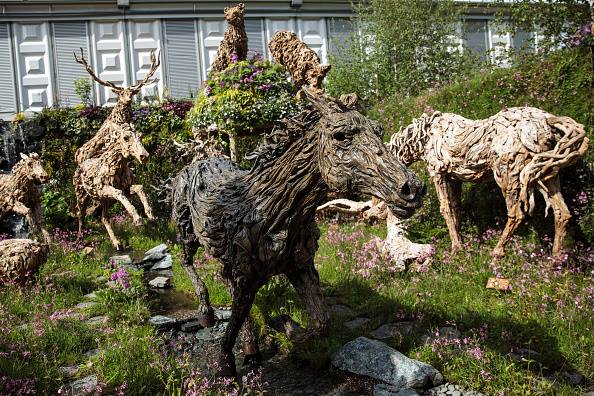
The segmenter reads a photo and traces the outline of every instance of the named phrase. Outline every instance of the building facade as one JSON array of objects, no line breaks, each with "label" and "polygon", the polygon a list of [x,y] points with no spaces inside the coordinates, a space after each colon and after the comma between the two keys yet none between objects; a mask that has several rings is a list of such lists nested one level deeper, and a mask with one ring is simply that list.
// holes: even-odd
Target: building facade
[{"label": "building facade", "polygon": [[[83,67],[74,61],[73,52],[82,50],[98,75],[118,85],[129,85],[144,77],[150,63],[150,51],[160,52],[161,66],[156,74],[157,82],[143,88],[142,97],[169,96],[175,98],[191,97],[206,77],[226,28],[222,9],[235,3],[227,1],[173,0],[89,0],[83,1],[61,0],[5,0],[0,2],[0,116],[8,120],[17,112],[36,112],[48,106],[67,106],[79,103],[73,83],[81,77],[89,77]],[[246,28],[250,51],[269,57],[267,43],[278,30],[291,30],[318,53],[323,62],[327,61],[329,52],[350,34],[351,0],[246,0]],[[465,22],[466,44],[477,51],[513,46],[514,39],[491,28],[490,17],[476,6],[476,13],[469,14]],[[94,103],[109,104],[115,100],[114,94],[107,88],[94,82],[92,92]]]}]

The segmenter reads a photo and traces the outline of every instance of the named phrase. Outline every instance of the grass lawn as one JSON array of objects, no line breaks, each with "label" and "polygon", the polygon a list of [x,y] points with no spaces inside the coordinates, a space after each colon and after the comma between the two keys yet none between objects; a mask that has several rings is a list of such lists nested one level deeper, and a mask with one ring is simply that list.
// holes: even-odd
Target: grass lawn
[{"label": "grass lawn", "polygon": [[[353,313],[332,319],[330,336],[294,345],[283,335],[276,333],[265,324],[268,317],[286,313],[302,325],[307,326],[308,316],[298,298],[284,278],[275,279],[261,290],[252,313],[263,337],[268,337],[280,345],[281,351],[306,364],[325,369],[333,352],[346,342],[360,335],[366,335],[381,324],[406,321],[414,323],[411,331],[385,341],[407,355],[433,365],[451,382],[491,395],[557,394],[562,395],[579,395],[594,384],[594,275],[592,271],[593,251],[589,248],[575,249],[567,263],[558,263],[547,258],[548,242],[536,242],[538,235],[529,229],[510,243],[507,256],[495,266],[490,264],[489,252],[498,236],[489,230],[479,237],[469,238],[464,250],[453,258],[447,254],[449,241],[443,237],[443,228],[435,228],[437,254],[430,269],[422,273],[390,273],[374,245],[373,238],[385,236],[385,225],[367,225],[360,223],[339,223],[323,220],[317,262],[325,294],[331,303],[349,306]],[[182,394],[191,381],[199,381],[199,373],[193,373],[187,359],[171,352],[177,346],[155,333],[147,321],[150,316],[149,305],[140,272],[130,271],[125,280],[130,286],[124,289],[117,279],[111,286],[104,284],[116,269],[109,266],[110,246],[102,228],[96,227],[86,239],[95,246],[92,252],[84,254],[67,233],[56,234],[57,243],[36,282],[23,287],[7,286],[0,288],[0,394],[56,394],[67,380],[60,367],[75,365],[80,367],[76,377],[96,374],[104,394]],[[135,230],[125,222],[115,228],[135,250],[142,251],[167,241],[174,256],[174,288],[191,293],[191,285],[179,263],[174,231],[169,223]],[[227,305],[231,301],[217,274],[215,261],[202,254],[197,264],[208,285],[213,305]],[[488,279],[495,274],[512,280],[512,291],[502,292],[484,288]],[[353,317],[368,317],[370,322],[351,331],[342,324]],[[96,305],[81,309],[74,308],[90,292],[96,292]],[[566,374],[582,373],[586,379],[580,386],[570,385]],[[89,325],[84,320],[97,316],[106,316],[99,325]],[[453,333],[436,335],[442,327],[454,328]],[[83,353],[98,348],[99,353],[89,358]],[[410,233],[420,235],[421,224]]]}]

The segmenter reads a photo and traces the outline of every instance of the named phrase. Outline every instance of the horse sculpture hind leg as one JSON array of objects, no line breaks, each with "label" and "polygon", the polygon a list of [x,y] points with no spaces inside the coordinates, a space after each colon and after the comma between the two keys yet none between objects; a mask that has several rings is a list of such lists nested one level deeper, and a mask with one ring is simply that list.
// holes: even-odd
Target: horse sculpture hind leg
[{"label": "horse sculpture hind leg", "polygon": [[150,206],[142,185],[136,184],[137,185],[132,185],[130,188],[130,193],[132,194],[136,194],[139,198],[143,206],[145,214],[146,214],[147,218],[151,221],[155,220],[152,210]]},{"label": "horse sculpture hind leg", "polygon": [[121,244],[117,238],[112,228],[109,220],[108,213],[109,206],[107,200],[101,200],[100,207],[101,205],[101,220],[108,233],[110,239],[118,252],[121,248]]}]

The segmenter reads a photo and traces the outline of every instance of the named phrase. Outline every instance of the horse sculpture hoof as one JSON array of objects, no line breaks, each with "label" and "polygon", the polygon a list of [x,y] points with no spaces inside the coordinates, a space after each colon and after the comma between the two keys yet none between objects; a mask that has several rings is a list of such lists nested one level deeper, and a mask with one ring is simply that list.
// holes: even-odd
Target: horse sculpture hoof
[{"label": "horse sculpture hoof", "polygon": [[138,218],[133,221],[133,225],[137,227],[143,226],[144,224],[144,222],[142,218]]}]

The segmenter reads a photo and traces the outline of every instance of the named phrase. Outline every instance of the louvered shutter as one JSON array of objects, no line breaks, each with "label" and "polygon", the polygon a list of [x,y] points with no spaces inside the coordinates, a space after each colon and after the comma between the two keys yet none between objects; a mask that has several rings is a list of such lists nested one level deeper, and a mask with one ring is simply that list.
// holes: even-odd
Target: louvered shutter
[{"label": "louvered shutter", "polygon": [[87,30],[85,22],[55,22],[53,25],[57,80],[57,90],[59,103],[63,106],[70,106],[81,103],[75,92],[74,86],[74,82],[81,78],[89,79],[90,78],[84,67],[74,60],[73,51],[80,55],[80,48],[83,48],[83,52],[86,59],[90,61],[87,40]]},{"label": "louvered shutter", "polygon": [[187,98],[196,93],[200,86],[201,81],[196,41],[195,21],[191,20],[169,20],[165,22],[166,35],[165,33],[167,58],[168,82],[170,95],[175,98]]},{"label": "louvered shutter", "polygon": [[350,44],[350,37],[354,30],[353,23],[349,19],[343,18],[336,18],[328,20],[329,51],[334,56],[339,56],[343,54],[348,55],[348,47]]},{"label": "louvered shutter", "polygon": [[9,116],[17,112],[15,87],[14,82],[13,63],[10,51],[10,41],[8,24],[0,24],[0,85],[3,89],[0,98],[0,115],[4,115]]},{"label": "louvered shutter", "polygon": [[263,19],[259,18],[246,18],[244,22],[245,22],[245,28],[248,39],[248,57],[252,56],[255,52],[265,57],[266,51],[264,40],[264,28]]}]

